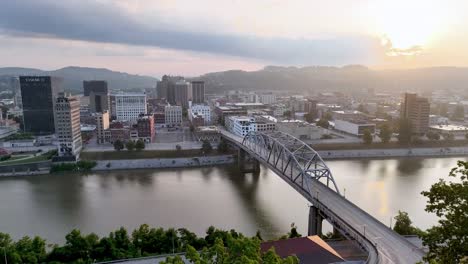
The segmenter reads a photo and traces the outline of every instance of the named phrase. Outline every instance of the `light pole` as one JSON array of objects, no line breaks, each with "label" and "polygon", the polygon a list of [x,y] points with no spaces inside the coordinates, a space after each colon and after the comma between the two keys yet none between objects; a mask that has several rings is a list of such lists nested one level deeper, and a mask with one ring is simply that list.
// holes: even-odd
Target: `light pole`
[{"label": "light pole", "polygon": [[344,198],[346,198],[346,188],[344,188]]}]

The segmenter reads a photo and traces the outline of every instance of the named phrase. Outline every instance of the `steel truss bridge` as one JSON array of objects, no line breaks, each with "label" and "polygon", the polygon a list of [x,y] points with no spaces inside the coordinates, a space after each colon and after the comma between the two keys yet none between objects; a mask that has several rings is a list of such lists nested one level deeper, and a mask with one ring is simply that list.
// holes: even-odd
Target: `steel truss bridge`
[{"label": "steel truss bridge", "polygon": [[345,237],[356,242],[364,250],[368,253],[367,263],[416,263],[422,260],[424,253],[418,248],[341,195],[336,182],[330,170],[317,152],[304,142],[288,134],[280,132],[263,133],[259,132],[250,132],[244,137],[240,137],[225,130],[221,130],[222,136],[227,140],[239,148],[239,163],[244,165],[246,156],[266,166],[273,171],[311,203],[309,214],[309,235],[320,234],[323,219],[327,220],[331,225]]}]

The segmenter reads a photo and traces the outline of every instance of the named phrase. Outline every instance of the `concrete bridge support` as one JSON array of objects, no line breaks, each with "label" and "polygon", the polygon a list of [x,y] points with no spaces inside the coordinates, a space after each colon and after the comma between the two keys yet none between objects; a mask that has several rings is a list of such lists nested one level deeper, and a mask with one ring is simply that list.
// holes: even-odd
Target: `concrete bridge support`
[{"label": "concrete bridge support", "polygon": [[260,171],[260,162],[256,159],[252,157],[244,150],[240,148],[238,154],[238,166],[239,168],[242,173],[259,173]]},{"label": "concrete bridge support", "polygon": [[323,217],[320,213],[320,211],[317,207],[313,206],[310,206],[309,211],[308,230],[308,236],[317,235],[322,235],[322,227]]}]

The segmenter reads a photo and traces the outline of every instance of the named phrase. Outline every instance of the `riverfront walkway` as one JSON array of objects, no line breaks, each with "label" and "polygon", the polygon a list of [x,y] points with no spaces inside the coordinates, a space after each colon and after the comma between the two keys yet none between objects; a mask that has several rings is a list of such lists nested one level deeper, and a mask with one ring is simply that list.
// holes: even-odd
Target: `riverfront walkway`
[{"label": "riverfront walkway", "polygon": [[[346,237],[351,238],[358,242],[369,254],[368,263],[416,263],[422,260],[424,253],[414,245],[348,200],[319,181],[314,179],[307,181],[307,186],[303,187],[292,181],[290,177],[287,177],[281,169],[270,161],[270,151],[269,147],[258,144],[254,146],[248,146],[242,143],[244,139],[225,130],[221,130],[223,137],[233,143],[263,164],[267,166],[297,191],[322,212],[328,221],[342,232]],[[285,163],[290,161],[281,160],[280,163]]]}]

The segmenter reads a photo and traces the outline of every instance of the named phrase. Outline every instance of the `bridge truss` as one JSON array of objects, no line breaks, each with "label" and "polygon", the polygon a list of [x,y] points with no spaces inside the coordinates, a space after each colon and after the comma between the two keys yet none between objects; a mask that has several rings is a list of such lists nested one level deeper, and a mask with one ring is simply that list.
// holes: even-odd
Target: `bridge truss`
[{"label": "bridge truss", "polygon": [[318,153],[302,141],[288,134],[277,131],[269,133],[257,132],[249,132],[243,139],[242,144],[249,150],[255,153],[263,159],[267,163],[283,173],[283,175],[295,185],[308,193],[312,196],[314,195],[310,189],[310,180],[326,181],[326,185],[339,194],[339,189],[333,177],[331,172]]}]

